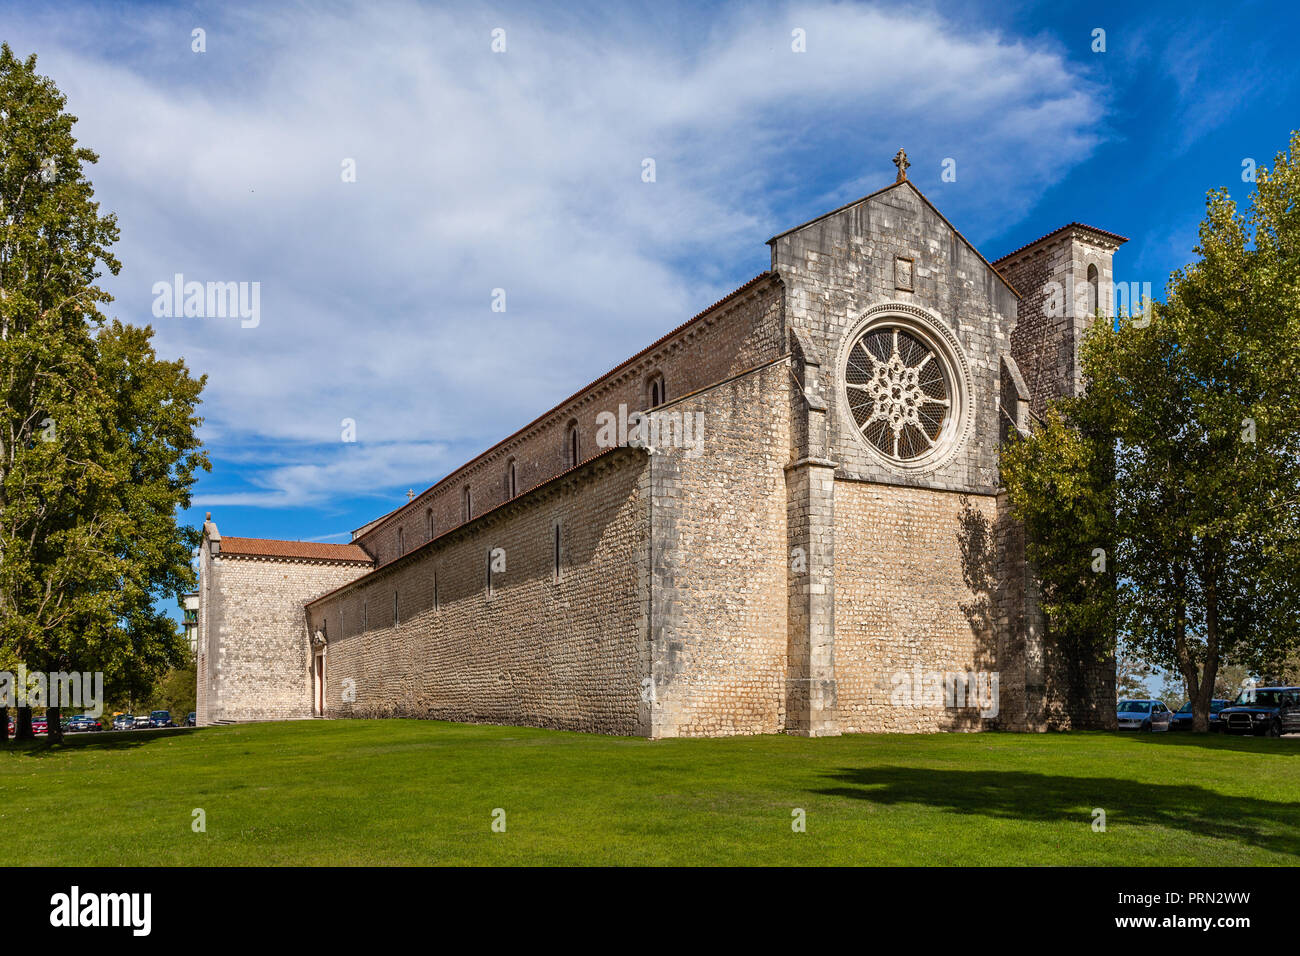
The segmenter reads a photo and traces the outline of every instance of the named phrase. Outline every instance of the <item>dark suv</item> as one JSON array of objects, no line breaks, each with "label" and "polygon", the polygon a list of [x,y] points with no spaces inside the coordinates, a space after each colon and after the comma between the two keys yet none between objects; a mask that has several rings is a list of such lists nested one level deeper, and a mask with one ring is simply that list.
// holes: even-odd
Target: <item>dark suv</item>
[{"label": "dark suv", "polygon": [[1291,686],[1251,688],[1241,691],[1231,705],[1222,709],[1219,715],[1222,729],[1229,733],[1264,735],[1275,737],[1285,733],[1300,733],[1300,687]]}]

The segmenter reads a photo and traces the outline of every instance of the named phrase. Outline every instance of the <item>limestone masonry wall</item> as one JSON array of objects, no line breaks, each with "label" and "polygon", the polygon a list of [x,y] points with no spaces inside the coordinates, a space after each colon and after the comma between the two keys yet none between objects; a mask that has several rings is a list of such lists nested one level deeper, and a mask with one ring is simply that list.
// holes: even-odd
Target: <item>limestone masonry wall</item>
[{"label": "limestone masonry wall", "polygon": [[784,726],[786,659],[786,496],[784,467],[790,458],[789,364],[781,361],[672,404],[663,413],[700,414],[704,427],[703,453],[695,457],[678,448],[664,447],[651,456],[653,596],[651,631],[654,672],[653,736],[698,736],[781,732]]},{"label": "limestone masonry wall", "polygon": [[836,627],[835,645],[840,727],[843,732],[906,732],[978,729],[984,724],[974,707],[959,710],[928,706],[896,706],[892,701],[896,674],[997,671],[994,551],[986,532],[997,518],[994,497],[839,480],[835,484],[836,545],[835,550]]},{"label": "limestone masonry wall", "polygon": [[[375,572],[363,581],[310,605],[311,631],[326,633],[326,716],[406,716],[620,734],[647,734],[649,714],[641,699],[642,680],[650,671],[647,640],[648,562],[647,464],[645,451],[620,448]],[[560,574],[555,573],[555,528],[560,536]],[[489,588],[489,563],[496,548],[500,559]]]},{"label": "limestone masonry wall", "polygon": [[303,561],[219,556],[207,560],[206,586],[200,593],[199,724],[222,720],[270,720],[311,716],[312,697],[305,601],[353,580],[369,569],[364,565],[334,564]]}]

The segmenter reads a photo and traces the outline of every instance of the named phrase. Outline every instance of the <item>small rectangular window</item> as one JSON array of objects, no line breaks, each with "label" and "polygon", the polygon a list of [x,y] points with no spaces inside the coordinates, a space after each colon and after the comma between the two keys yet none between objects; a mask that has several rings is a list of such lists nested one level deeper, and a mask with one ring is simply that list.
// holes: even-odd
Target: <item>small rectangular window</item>
[{"label": "small rectangular window", "polygon": [[561,532],[560,523],[555,523],[553,532],[554,580],[558,582],[561,576]]}]

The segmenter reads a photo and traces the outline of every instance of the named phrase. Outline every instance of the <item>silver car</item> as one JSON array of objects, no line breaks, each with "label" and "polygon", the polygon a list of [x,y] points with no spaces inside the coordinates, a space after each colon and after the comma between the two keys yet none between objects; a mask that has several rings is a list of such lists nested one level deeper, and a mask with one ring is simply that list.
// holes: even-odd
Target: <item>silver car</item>
[{"label": "silver car", "polygon": [[1117,710],[1118,730],[1137,730],[1153,732],[1166,732],[1170,730],[1173,719],[1173,714],[1162,701],[1149,699],[1130,699],[1119,702]]}]

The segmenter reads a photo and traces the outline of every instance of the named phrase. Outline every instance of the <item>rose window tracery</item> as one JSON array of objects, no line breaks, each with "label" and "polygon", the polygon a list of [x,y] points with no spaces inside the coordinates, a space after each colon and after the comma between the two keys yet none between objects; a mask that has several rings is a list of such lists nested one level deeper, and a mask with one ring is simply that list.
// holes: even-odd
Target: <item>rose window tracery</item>
[{"label": "rose window tracery", "polygon": [[848,357],[845,380],[851,413],[864,439],[883,454],[902,463],[930,453],[937,446],[953,410],[953,398],[949,370],[938,351],[912,331],[896,324],[871,327],[853,346]]}]

